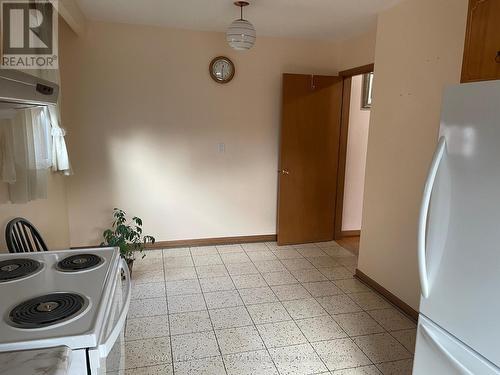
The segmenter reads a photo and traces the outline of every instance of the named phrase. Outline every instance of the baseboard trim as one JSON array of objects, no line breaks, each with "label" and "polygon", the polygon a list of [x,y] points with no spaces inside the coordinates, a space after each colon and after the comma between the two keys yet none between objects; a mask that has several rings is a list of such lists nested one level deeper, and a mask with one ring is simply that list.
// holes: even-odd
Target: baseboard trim
[{"label": "baseboard trim", "polygon": [[[147,249],[157,249],[181,247],[202,246],[209,246],[233,244],[251,243],[260,242],[272,242],[277,240],[277,235],[273,234],[268,235],[260,235],[244,236],[226,237],[210,238],[192,239],[182,240],[160,241],[155,242],[155,244],[148,244],[144,247]],[[71,247],[71,249],[85,249],[101,247],[108,247],[101,245],[90,245],[86,246],[81,246]]]},{"label": "baseboard trim", "polygon": [[339,234],[339,238],[355,237],[359,237],[361,233],[361,231],[359,230],[349,230],[347,231],[341,231]]},{"label": "baseboard trim", "polygon": [[213,246],[217,245],[238,244],[244,243],[265,242],[269,242],[276,241],[277,237],[274,233],[269,235],[261,235],[243,236],[225,237],[209,238],[193,239],[181,240],[163,241],[159,241],[152,245],[150,244],[146,247],[150,249],[165,248],[185,247],[196,246]]},{"label": "baseboard trim", "polygon": [[415,322],[419,321],[418,320],[418,312],[411,307],[407,304],[375,281],[358,269],[356,269],[355,273],[355,277],[375,290],[404,313]]}]

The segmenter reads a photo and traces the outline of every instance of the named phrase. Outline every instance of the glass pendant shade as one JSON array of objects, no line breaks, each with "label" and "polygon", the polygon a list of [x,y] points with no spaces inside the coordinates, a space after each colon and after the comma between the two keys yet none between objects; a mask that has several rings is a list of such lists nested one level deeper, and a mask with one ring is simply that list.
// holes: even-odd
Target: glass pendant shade
[{"label": "glass pendant shade", "polygon": [[256,32],[254,27],[249,21],[242,19],[237,19],[230,25],[226,33],[226,39],[230,47],[236,50],[246,50],[250,49],[254,45],[256,38]]}]

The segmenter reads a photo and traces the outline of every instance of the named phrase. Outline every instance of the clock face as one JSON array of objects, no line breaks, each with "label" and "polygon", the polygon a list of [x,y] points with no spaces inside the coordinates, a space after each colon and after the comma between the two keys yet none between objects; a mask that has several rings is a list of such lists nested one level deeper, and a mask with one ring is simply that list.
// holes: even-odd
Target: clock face
[{"label": "clock face", "polygon": [[235,72],[234,65],[231,60],[226,57],[215,57],[210,64],[210,68],[209,68],[212,79],[219,83],[226,83],[230,81],[233,77]]}]

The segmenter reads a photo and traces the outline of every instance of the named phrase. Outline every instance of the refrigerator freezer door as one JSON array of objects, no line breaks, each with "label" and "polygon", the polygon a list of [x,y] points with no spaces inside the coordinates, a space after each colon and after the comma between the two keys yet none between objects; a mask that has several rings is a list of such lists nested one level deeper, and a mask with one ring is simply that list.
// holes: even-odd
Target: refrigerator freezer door
[{"label": "refrigerator freezer door", "polygon": [[429,375],[433,374],[446,375],[496,375],[500,374],[500,370],[483,358],[477,353],[440,328],[424,317],[420,316],[418,325],[416,349],[414,362],[413,375]]},{"label": "refrigerator freezer door", "polygon": [[427,286],[427,298],[421,297],[420,312],[462,342],[495,364],[500,367],[500,351],[498,345],[500,334],[500,299],[498,293],[500,286],[500,80],[454,86],[446,90],[444,98],[440,135],[446,139],[446,147],[439,166],[432,190],[430,207],[427,217],[427,230],[425,254]]}]

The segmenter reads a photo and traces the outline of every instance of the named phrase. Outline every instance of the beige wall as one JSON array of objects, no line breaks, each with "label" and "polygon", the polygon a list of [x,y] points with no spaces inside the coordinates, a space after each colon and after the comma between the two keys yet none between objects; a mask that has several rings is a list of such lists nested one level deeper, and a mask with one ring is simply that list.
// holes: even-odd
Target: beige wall
[{"label": "beige wall", "polygon": [[[338,65],[337,44],[311,41],[259,37],[254,48],[246,52],[236,52],[227,47],[223,33],[184,31],[152,27],[104,23],[90,23],[86,38],[78,39],[70,34],[62,36],[62,82],[64,90],[63,120],[68,128],[68,139],[75,175],[69,179],[69,212],[71,243],[75,246],[98,242],[103,228],[109,224],[112,207],[118,206],[144,219],[145,229],[159,240],[166,240],[275,233],[276,213],[278,151],[281,97],[281,74],[285,72],[323,74],[336,74]],[[227,55],[235,62],[236,76],[228,85],[220,85],[212,81],[208,74],[208,63],[216,55]],[[225,152],[218,152],[218,143],[225,143]]]},{"label": "beige wall", "polygon": [[6,184],[0,184],[0,216],[0,252],[7,251],[5,242],[4,229],[7,223],[12,219],[16,217],[24,217],[33,223],[41,233],[44,240],[50,249],[61,249],[69,247],[69,233],[66,197],[65,177],[57,174],[51,174],[48,180],[48,198],[34,201],[24,204],[14,204],[4,203],[8,201],[8,189]]},{"label": "beige wall", "polygon": [[365,109],[361,109],[363,75],[352,76],[347,148],[345,178],[343,203],[342,226],[342,231],[361,230],[363,197],[368,136],[370,116],[370,110]]},{"label": "beige wall", "polygon": [[419,284],[417,272],[416,238],[417,220],[422,190],[428,167],[436,144],[439,124],[442,92],[445,85],[459,82],[463,49],[467,8],[467,0],[408,0],[379,15],[376,44],[374,90],[374,105],[372,109],[369,135],[363,215],[363,227],[360,250],[359,269],[391,292],[417,310],[419,302]]},{"label": "beige wall", "polygon": [[375,29],[357,36],[343,41],[339,43],[339,71],[353,68],[369,64],[374,63],[376,44],[376,38],[377,32]]}]

